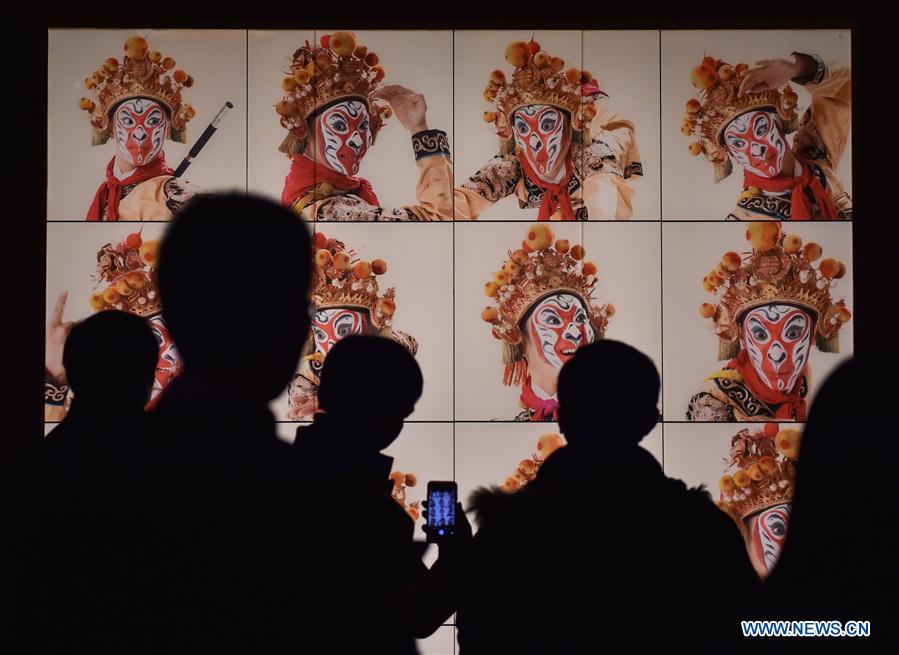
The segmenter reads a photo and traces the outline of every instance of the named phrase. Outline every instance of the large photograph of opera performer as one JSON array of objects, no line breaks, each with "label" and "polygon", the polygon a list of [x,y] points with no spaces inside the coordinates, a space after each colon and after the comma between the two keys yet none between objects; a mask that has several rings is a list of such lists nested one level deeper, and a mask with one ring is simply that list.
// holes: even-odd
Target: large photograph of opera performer
[{"label": "large photograph of opera performer", "polygon": [[850,31],[825,30],[767,31],[662,31],[663,142],[664,164],[663,214],[665,219],[820,221],[851,220],[851,104]]},{"label": "large photograph of opera performer", "polygon": [[757,574],[763,579],[773,570],[780,556],[789,528],[796,470],[800,455],[803,425],[768,422],[720,425],[711,424],[699,425],[675,424],[666,425],[664,445],[666,475],[682,479],[690,486],[705,485],[720,509],[729,515],[744,538],[749,558]]},{"label": "large photograph of opera performer", "polygon": [[665,349],[665,417],[684,417],[689,421],[804,421],[816,387],[853,350],[851,225],[834,223],[781,223],[777,221],[755,221],[744,226],[706,223],[672,224],[664,225],[664,310],[666,343],[679,344]]},{"label": "large photograph of opera performer", "polygon": [[246,189],[245,119],[246,68],[244,32],[215,30],[54,30],[49,33],[48,143],[48,220],[126,221],[166,221],[197,192]]},{"label": "large photograph of opera performer", "polygon": [[451,221],[453,171],[451,145],[452,109],[452,40],[450,31],[352,31],[351,30],[250,31],[250,189],[274,197],[309,221]]},{"label": "large photograph of opera performer", "polygon": [[557,406],[556,385],[559,371],[580,347],[607,336],[632,343],[660,362],[661,341],[659,223],[576,225],[505,222],[483,226],[456,224],[456,420],[556,421]]},{"label": "large photograph of opera performer", "polygon": [[353,224],[317,226],[310,255],[313,261],[312,321],[298,370],[284,395],[274,402],[274,411],[279,420],[310,421],[318,410],[317,395],[321,371],[331,348],[344,337],[361,334],[380,336],[396,341],[416,357],[426,379],[422,396],[411,420],[452,420],[452,225],[403,225],[381,226]]},{"label": "large photograph of opera performer", "polygon": [[[456,187],[454,193],[454,214],[457,220],[491,219],[546,220],[616,220],[634,218],[659,220],[657,200],[636,205],[635,194],[658,195],[657,171],[653,171],[653,182],[647,189],[631,184],[645,173],[637,142],[637,124],[658,124],[658,50],[657,33],[586,33],[575,31],[544,31],[528,34],[511,31],[455,31],[454,97],[456,122]],[[623,47],[629,37],[645,44],[648,48]],[[633,60],[634,51],[647,60],[645,66]],[[646,135],[652,139],[657,129],[650,129]],[[650,159],[657,166],[657,156]]]},{"label": "large photograph of opera performer", "polygon": [[[180,371],[180,359],[163,318],[156,273],[157,254],[162,233],[161,226],[147,226],[136,232],[124,226],[80,226],[52,222],[48,227],[47,257],[52,264],[47,270],[47,317],[45,351],[45,421],[61,421],[68,410],[73,396],[68,386],[63,360],[65,340],[74,323],[96,312],[114,310],[132,313],[147,319],[157,340],[159,354],[149,408],[154,406],[171,381]],[[97,360],[97,367],[103,367],[103,360]]]}]

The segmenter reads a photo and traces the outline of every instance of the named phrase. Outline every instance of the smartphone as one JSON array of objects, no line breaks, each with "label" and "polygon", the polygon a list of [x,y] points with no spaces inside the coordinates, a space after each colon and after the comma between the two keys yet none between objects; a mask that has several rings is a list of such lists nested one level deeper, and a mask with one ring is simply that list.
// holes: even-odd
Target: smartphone
[{"label": "smartphone", "polygon": [[453,536],[455,532],[457,495],[458,495],[456,482],[451,481],[429,481],[427,489],[427,509],[428,513],[427,530],[427,542],[439,542]]}]

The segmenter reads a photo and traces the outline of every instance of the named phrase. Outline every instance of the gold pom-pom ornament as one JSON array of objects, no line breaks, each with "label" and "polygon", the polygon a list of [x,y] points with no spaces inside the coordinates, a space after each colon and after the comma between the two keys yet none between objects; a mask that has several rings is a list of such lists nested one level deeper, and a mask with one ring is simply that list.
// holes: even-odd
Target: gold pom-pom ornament
[{"label": "gold pom-pom ornament", "polygon": [[407,502],[407,497],[406,493],[407,489],[417,485],[417,477],[412,473],[397,471],[392,471],[389,477],[393,484],[391,495],[394,500],[403,508],[413,521],[417,521],[421,513],[421,506],[420,501]]},{"label": "gold pom-pom ornament", "polygon": [[699,65],[692,69],[690,76],[691,83],[698,90],[698,98],[691,98],[686,102],[681,131],[687,137],[697,136],[699,140],[688,147],[692,155],[704,154],[706,158],[714,167],[715,183],[729,176],[733,169],[733,161],[723,141],[723,131],[733,118],[752,110],[771,110],[777,114],[788,134],[798,127],[797,110],[797,93],[787,84],[782,90],[775,89],[739,95],[739,90],[749,66],[743,63],[733,65],[710,56],[705,56]]},{"label": "gold pom-pom ornament", "polygon": [[186,125],[197,113],[182,97],[183,89],[192,87],[195,79],[182,69],[173,71],[175,60],[156,51],[150,51],[147,40],[137,35],[127,39],[123,47],[124,55],[122,62],[112,57],[105,60],[97,70],[84,80],[85,90],[93,92],[94,98],[81,98],[78,103],[79,108],[89,113],[92,131],[91,144],[96,145],[106,143],[112,135],[111,117],[114,111],[123,101],[135,98],[149,98],[159,103],[166,109],[171,126],[168,136],[173,142],[186,143]]},{"label": "gold pom-pom ornament", "polygon": [[715,334],[719,337],[719,360],[730,359],[739,352],[740,321],[747,311],[764,305],[775,304],[795,305],[804,309],[815,319],[816,345],[822,352],[839,352],[839,330],[852,316],[843,299],[834,300],[831,294],[834,283],[846,274],[845,264],[833,258],[823,259],[816,268],[813,264],[822,257],[822,246],[813,242],[803,244],[801,237],[795,234],[783,235],[781,223],[777,221],[760,221],[747,224],[746,238],[752,249],[746,256],[733,251],[725,253],[711,272],[702,279],[702,286],[706,291],[717,296],[717,303],[701,303],[700,315],[713,321]]},{"label": "gold pom-pom ornament", "polygon": [[526,377],[526,368],[520,323],[523,317],[531,307],[552,293],[571,293],[583,302],[597,338],[603,338],[609,319],[616,311],[611,304],[599,305],[593,301],[598,272],[595,262],[584,261],[586,250],[579,244],[571,246],[567,240],[557,240],[549,223],[541,222],[530,225],[519,249],[507,252],[505,263],[484,286],[484,294],[495,303],[482,310],[481,318],[492,326],[492,335],[503,343],[504,384],[519,386]]},{"label": "gold pom-pom ornament", "polygon": [[527,459],[521,460],[513,473],[498,488],[508,493],[518,491],[535,479],[542,465],[551,454],[565,445],[562,436],[556,433],[547,433],[540,436],[537,442],[535,452]]},{"label": "gold pom-pom ornament", "polygon": [[378,55],[359,43],[355,33],[348,31],[337,31],[321,36],[319,44],[314,45],[307,42],[293,53],[290,65],[280,86],[285,95],[275,106],[282,127],[289,131],[278,150],[289,155],[297,154],[303,151],[308,137],[308,118],[321,108],[339,101],[354,99],[363,102],[369,110],[372,143],[385,121],[393,114],[389,106],[374,99],[373,94],[385,77],[385,72],[379,61]]}]

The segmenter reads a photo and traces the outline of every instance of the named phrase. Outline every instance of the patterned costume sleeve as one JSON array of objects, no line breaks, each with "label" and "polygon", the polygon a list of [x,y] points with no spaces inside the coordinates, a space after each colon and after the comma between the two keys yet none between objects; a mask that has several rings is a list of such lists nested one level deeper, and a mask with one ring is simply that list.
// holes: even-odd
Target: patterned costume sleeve
[{"label": "patterned costume sleeve", "polygon": [[494,157],[484,166],[468,179],[460,188],[456,188],[454,194],[454,215],[457,220],[474,220],[487,208],[501,199],[514,193],[516,186],[522,178],[522,173],[520,165],[515,155],[498,156]]},{"label": "patterned costume sleeve", "polygon": [[68,386],[57,382],[50,374],[45,372],[44,399],[44,408],[45,406],[44,420],[49,422],[60,421],[65,417],[70,399]]},{"label": "patterned costume sleeve", "polygon": [[194,185],[178,177],[171,177],[164,183],[165,204],[169,211],[174,214],[181,210],[187,202],[200,193],[199,189]]},{"label": "patterned costume sleeve", "polygon": [[[803,155],[808,159],[825,159],[834,169],[839,165],[849,137],[851,126],[851,72],[849,68],[831,68],[819,56],[794,53],[797,57],[805,57],[815,60],[816,73],[810,78],[792,80],[799,84],[803,84],[811,96],[811,105],[802,117],[800,129],[795,138],[795,143],[803,149]],[[816,147],[819,151],[823,146],[824,152],[815,151]]]},{"label": "patterned costume sleeve", "polygon": [[731,406],[716,398],[712,395],[706,392],[701,392],[696,394],[690,399],[686,413],[686,419],[690,421],[703,422],[732,422],[736,420]]},{"label": "patterned costume sleeve", "polygon": [[429,221],[452,220],[452,199],[451,195],[453,172],[448,142],[446,134],[439,130],[426,130],[412,135],[413,150],[419,174],[416,190],[417,203],[399,208],[389,208],[375,206],[350,193],[333,195],[323,199],[309,202],[308,196],[302,196],[295,201],[293,207],[305,220],[347,222],[402,221]]}]

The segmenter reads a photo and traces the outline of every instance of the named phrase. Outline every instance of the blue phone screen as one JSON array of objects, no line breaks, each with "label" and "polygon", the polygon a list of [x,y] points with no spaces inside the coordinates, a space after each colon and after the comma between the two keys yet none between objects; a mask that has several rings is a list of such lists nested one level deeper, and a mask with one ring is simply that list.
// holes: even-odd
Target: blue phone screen
[{"label": "blue phone screen", "polygon": [[455,522],[455,516],[456,494],[454,490],[448,489],[437,489],[429,491],[428,502],[428,523],[437,536],[443,536],[451,532]]}]

